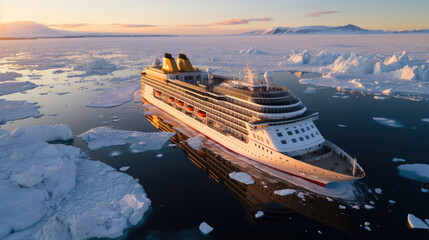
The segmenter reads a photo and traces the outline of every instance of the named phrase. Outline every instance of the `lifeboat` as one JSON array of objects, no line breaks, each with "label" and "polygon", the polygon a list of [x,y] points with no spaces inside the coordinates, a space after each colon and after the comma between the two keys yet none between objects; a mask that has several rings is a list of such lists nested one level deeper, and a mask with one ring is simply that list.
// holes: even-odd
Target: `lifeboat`
[{"label": "lifeboat", "polygon": [[187,107],[186,105],[186,110],[190,112],[193,112],[194,111],[194,107],[193,107],[189,105]]},{"label": "lifeboat", "polygon": [[197,116],[198,116],[202,118],[206,118],[206,113],[203,111],[199,110],[196,112]]},{"label": "lifeboat", "polygon": [[155,93],[156,96],[160,97],[162,94],[161,92],[157,91]]},{"label": "lifeboat", "polygon": [[170,97],[169,100],[170,103],[172,103],[176,100],[172,97]]},{"label": "lifeboat", "polygon": [[185,104],[181,101],[177,101],[176,104],[181,107],[185,106],[183,105]]}]

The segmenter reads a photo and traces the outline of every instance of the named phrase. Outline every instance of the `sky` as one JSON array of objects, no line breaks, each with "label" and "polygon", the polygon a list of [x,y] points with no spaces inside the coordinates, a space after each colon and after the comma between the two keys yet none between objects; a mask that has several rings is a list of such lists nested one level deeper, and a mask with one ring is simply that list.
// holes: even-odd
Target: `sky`
[{"label": "sky", "polygon": [[397,29],[429,29],[429,0],[295,0],[220,0],[214,1],[202,0],[60,0],[0,0],[0,24],[15,21],[34,21],[53,28],[84,32],[111,32],[153,34],[226,34],[237,33],[280,26],[292,27],[314,25],[322,25],[335,26],[353,24],[363,28],[388,30]]}]

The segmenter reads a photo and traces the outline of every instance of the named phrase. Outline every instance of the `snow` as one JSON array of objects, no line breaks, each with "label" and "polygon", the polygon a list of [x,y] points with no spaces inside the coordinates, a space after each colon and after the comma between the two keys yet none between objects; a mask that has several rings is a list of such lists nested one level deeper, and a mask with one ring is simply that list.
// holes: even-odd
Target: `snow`
[{"label": "snow", "polygon": [[427,164],[403,164],[399,166],[398,167],[399,175],[403,177],[411,179],[420,182],[429,183],[429,165]]},{"label": "snow", "polygon": [[376,194],[382,194],[382,189],[380,188],[375,188],[374,190]]},{"label": "snow", "polygon": [[0,99],[0,124],[4,122],[11,121],[19,119],[22,119],[39,115],[40,113],[38,110],[39,106],[35,103],[30,103],[26,101],[10,101],[2,99]]},{"label": "snow", "polygon": [[264,216],[264,212],[262,211],[257,211],[257,214],[256,212],[255,217],[256,219],[260,218]]},{"label": "snow", "polygon": [[376,122],[385,126],[397,128],[399,128],[403,127],[403,124],[397,120],[396,119],[381,117],[373,117],[373,121],[374,119]]},{"label": "snow", "polygon": [[274,193],[274,194],[282,196],[290,195],[296,193],[296,190],[292,189],[283,189],[281,190],[276,190]]},{"label": "snow", "polygon": [[244,172],[231,172],[233,173],[229,173],[230,178],[231,178],[244,184],[249,185],[254,184],[254,181],[252,177],[248,174]]},{"label": "snow", "polygon": [[118,106],[122,105],[129,102],[133,100],[134,96],[134,94],[140,87],[140,85],[126,85],[105,90],[101,93],[97,95],[86,105],[87,107],[100,108],[106,108]]},{"label": "snow", "polygon": [[421,192],[426,193],[428,193],[429,191],[427,188],[421,188]]},{"label": "snow", "polygon": [[200,232],[204,234],[205,235],[206,235],[213,231],[213,228],[205,222],[202,222],[199,226],[199,228]]},{"label": "snow", "polygon": [[23,77],[22,76],[22,74],[14,72],[8,72],[10,71],[4,73],[0,73],[0,82],[3,81],[8,81],[15,80],[15,78]]},{"label": "snow", "polygon": [[42,125],[15,129],[11,131],[0,130],[0,163],[0,191],[9,193],[0,195],[0,237],[20,238],[53,239],[83,239],[96,237],[101,238],[107,237],[112,238],[121,236],[124,229],[136,224],[142,219],[144,213],[148,210],[150,203],[143,189],[136,180],[126,174],[120,173],[103,163],[82,158],[83,154],[79,148],[60,144],[50,144],[46,141],[66,140],[71,139],[72,135],[69,127],[62,124],[52,126]]},{"label": "snow", "polygon": [[117,150],[113,151],[109,153],[109,157],[116,157],[122,155],[122,152]]},{"label": "snow", "polygon": [[126,167],[122,167],[118,170],[125,172],[123,171],[127,171],[130,167],[128,166],[124,166]]},{"label": "snow", "polygon": [[0,96],[14,93],[26,91],[37,87],[38,85],[31,82],[25,81],[27,82],[8,82],[0,83]]},{"label": "snow", "polygon": [[204,138],[201,136],[195,136],[197,137],[192,137],[187,139],[188,145],[195,149],[201,149],[203,145],[202,139]]},{"label": "snow", "polygon": [[424,222],[423,221],[412,214],[408,214],[407,216],[407,220],[409,225],[411,228],[420,229],[429,229],[429,226]]},{"label": "snow", "polygon": [[398,158],[394,157],[392,160],[392,162],[406,162],[406,160],[402,158]]},{"label": "snow", "polygon": [[429,118],[422,118],[421,120],[422,122],[429,123]]},{"label": "snow", "polygon": [[104,126],[91,129],[80,135],[83,141],[88,144],[89,149],[93,150],[99,150],[111,146],[130,144],[129,148],[132,152],[137,153],[152,150],[160,150],[163,146],[175,133],[167,132],[144,132],[121,130],[114,129],[109,127]]}]

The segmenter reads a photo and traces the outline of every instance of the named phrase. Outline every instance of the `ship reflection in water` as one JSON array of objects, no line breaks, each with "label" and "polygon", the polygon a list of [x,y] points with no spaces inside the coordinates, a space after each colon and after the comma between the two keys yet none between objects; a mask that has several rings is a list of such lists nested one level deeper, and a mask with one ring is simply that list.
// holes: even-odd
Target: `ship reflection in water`
[{"label": "ship reflection in water", "polygon": [[299,197],[295,194],[287,196],[281,196],[274,194],[274,191],[281,189],[290,188],[300,190],[301,188],[276,178],[268,176],[252,176],[256,184],[246,185],[228,177],[230,172],[250,171],[241,169],[241,167],[205,148],[197,150],[189,146],[186,141],[189,137],[172,126],[169,118],[157,115],[146,115],[147,119],[157,128],[161,131],[168,132],[175,132],[176,134],[171,140],[176,146],[181,148],[188,156],[191,161],[208,175],[212,179],[226,188],[242,205],[246,213],[249,222],[255,223],[255,213],[261,209],[264,213],[264,218],[274,220],[280,220],[287,219],[294,216],[301,215],[329,226],[341,231],[352,237],[356,236],[358,229],[352,218],[346,211],[339,208],[339,204],[335,201],[329,201],[326,197],[316,195],[306,196],[304,200]]}]

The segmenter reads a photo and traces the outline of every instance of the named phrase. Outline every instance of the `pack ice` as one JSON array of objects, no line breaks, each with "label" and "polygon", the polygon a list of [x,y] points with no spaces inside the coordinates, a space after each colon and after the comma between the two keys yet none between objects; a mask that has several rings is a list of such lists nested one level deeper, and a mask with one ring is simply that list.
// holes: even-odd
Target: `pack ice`
[{"label": "pack ice", "polygon": [[138,85],[129,85],[125,86],[122,86],[104,90],[103,92],[97,95],[86,105],[87,107],[100,108],[105,108],[119,106],[129,102],[133,100],[134,98],[134,93],[141,87]]},{"label": "pack ice", "polygon": [[399,166],[398,167],[399,175],[403,177],[411,179],[416,181],[421,182],[429,183],[429,165],[427,164],[403,164]]},{"label": "pack ice", "polygon": [[137,224],[151,205],[143,189],[135,179],[110,167],[102,162],[84,159],[80,149],[75,147],[61,144],[50,144],[46,141],[65,140],[73,139],[72,132],[67,125],[41,126],[20,128],[10,131],[0,129],[0,193],[0,238],[17,239],[66,239],[113,238],[121,236],[124,229]]}]

